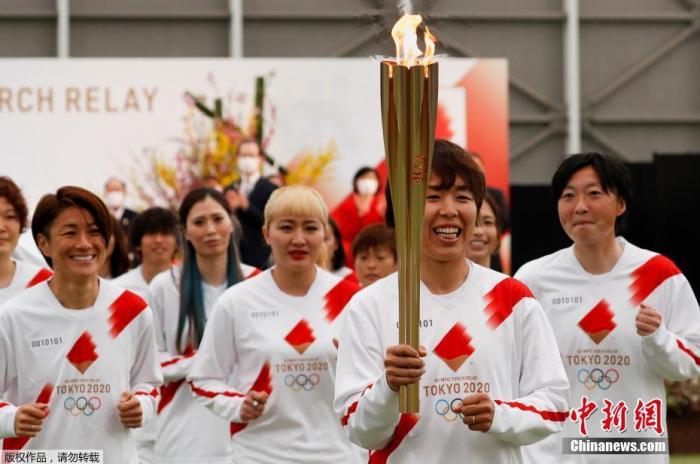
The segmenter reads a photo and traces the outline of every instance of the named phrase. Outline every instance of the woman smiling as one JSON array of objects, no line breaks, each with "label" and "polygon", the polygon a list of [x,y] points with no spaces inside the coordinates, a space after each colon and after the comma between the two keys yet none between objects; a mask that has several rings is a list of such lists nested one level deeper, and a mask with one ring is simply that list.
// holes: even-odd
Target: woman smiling
[{"label": "woman smiling", "polygon": [[0,395],[8,404],[0,402],[0,437],[4,437],[5,450],[34,449],[103,449],[105,462],[137,463],[135,448],[128,428],[137,428],[155,412],[158,385],[163,381],[158,367],[151,314],[145,301],[136,295],[100,278],[97,273],[106,256],[106,245],[111,232],[108,209],[95,195],[79,187],[63,187],[54,194],[45,195],[38,204],[32,222],[32,233],[39,248],[54,272],[52,278],[25,291],[6,304],[0,314]]}]

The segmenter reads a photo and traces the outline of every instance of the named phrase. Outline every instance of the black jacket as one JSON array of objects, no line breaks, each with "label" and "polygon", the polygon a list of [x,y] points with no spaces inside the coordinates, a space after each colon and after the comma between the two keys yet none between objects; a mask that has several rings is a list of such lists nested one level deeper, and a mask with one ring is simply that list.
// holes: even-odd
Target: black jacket
[{"label": "black jacket", "polygon": [[[264,209],[270,196],[277,186],[264,177],[260,177],[253,188],[248,197],[250,205],[247,209],[237,209],[236,216],[242,227],[242,237],[240,243],[240,255],[243,263],[262,269],[267,268],[270,254],[270,249],[265,242],[262,233],[262,229],[264,222]],[[240,188],[240,182],[236,182],[231,186],[237,190]]]}]

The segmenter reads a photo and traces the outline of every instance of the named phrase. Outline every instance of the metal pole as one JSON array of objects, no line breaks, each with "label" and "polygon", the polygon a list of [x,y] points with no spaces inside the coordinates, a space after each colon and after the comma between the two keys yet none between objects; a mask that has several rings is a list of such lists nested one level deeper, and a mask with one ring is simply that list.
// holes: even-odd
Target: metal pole
[{"label": "metal pole", "polygon": [[564,33],[564,41],[565,45],[564,58],[565,67],[564,78],[565,98],[568,122],[567,143],[567,154],[577,153],[581,151],[581,106],[580,83],[580,44],[579,21],[579,5],[578,0],[564,0],[564,5],[566,16],[566,23]]},{"label": "metal pole", "polygon": [[57,57],[62,59],[69,58],[70,54],[70,23],[69,19],[70,15],[69,0],[57,0]]},{"label": "metal pole", "polygon": [[243,58],[243,0],[229,0],[230,24],[229,39],[230,37],[229,52],[230,56],[234,58]]}]

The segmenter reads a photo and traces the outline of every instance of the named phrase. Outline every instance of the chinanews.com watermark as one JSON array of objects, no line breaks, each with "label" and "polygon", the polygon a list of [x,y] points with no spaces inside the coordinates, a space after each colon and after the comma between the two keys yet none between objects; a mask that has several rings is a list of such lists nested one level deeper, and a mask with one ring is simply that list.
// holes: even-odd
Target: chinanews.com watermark
[{"label": "chinanews.com watermark", "polygon": [[564,438],[562,441],[562,450],[563,454],[668,454],[668,443],[666,438],[598,438]]},{"label": "chinanews.com watermark", "polygon": [[79,463],[100,464],[104,464],[103,450],[18,450],[16,451],[0,451],[0,463],[5,464],[25,463],[30,464],[42,463],[47,464]]},{"label": "chinanews.com watermark", "polygon": [[[663,405],[661,398],[654,398],[648,401],[640,399],[629,405],[624,401],[615,402],[608,399],[603,399],[601,405],[591,400],[586,396],[582,396],[580,408],[570,410],[569,419],[578,425],[579,437],[562,439],[562,454],[668,454],[668,442],[664,434]],[[657,437],[590,437],[588,431],[588,421],[593,419],[593,415],[599,408],[603,417],[599,422],[600,426],[599,430],[605,432],[623,434],[629,429],[638,432],[648,434],[656,433]]]}]

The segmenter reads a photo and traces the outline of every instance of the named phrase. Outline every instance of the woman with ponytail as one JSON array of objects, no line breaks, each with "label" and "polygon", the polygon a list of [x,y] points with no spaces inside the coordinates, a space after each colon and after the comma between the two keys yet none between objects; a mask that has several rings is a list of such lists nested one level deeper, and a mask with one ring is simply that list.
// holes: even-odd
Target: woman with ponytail
[{"label": "woman with ponytail", "polygon": [[230,424],[195,402],[185,382],[194,355],[202,338],[207,319],[217,298],[228,288],[254,273],[255,269],[240,263],[234,238],[235,225],[227,202],[221,192],[208,188],[199,188],[190,192],[184,199],[179,210],[179,219],[185,241],[182,265],[162,273],[154,278],[149,288],[149,297],[157,325],[156,336],[161,354],[161,363],[165,384],[158,410],[158,430],[153,458],[156,463],[201,464],[231,464]]}]

